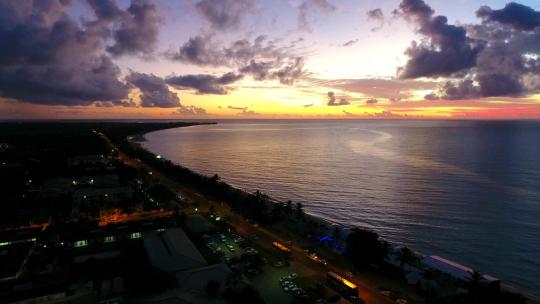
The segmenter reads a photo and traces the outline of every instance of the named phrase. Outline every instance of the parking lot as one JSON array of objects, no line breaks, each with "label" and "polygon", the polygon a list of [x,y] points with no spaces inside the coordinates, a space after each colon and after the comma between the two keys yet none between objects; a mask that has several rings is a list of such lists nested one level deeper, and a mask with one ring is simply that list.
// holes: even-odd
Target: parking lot
[{"label": "parking lot", "polygon": [[[326,303],[320,297],[328,292],[314,292],[314,285],[319,283],[324,284],[323,280],[319,281],[316,271],[307,268],[303,265],[295,262],[294,258],[288,260],[279,252],[269,244],[263,247],[259,244],[257,235],[241,236],[232,230],[225,230],[201,234],[201,236],[207,249],[230,267],[244,273],[244,278],[258,290],[262,298],[268,303],[289,303],[294,300],[304,303]],[[320,264],[325,265],[325,261],[321,259]],[[347,303],[342,298],[339,303]],[[320,286],[325,290],[328,288]]]}]

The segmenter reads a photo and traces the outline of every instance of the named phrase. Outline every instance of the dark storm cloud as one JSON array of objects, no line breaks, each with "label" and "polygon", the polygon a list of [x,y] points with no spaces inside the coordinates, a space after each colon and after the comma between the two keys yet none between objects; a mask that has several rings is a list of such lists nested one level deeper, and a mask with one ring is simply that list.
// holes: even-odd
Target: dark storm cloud
[{"label": "dark storm cloud", "polygon": [[331,91],[327,93],[328,100],[327,105],[330,106],[338,106],[349,105],[350,103],[349,101],[344,98],[343,97],[338,99],[335,95],[335,93]]},{"label": "dark storm cloud", "polygon": [[167,54],[170,59],[201,66],[219,66],[225,64],[223,54],[215,49],[215,46],[211,45],[211,37],[197,36],[191,38],[183,45],[182,45],[177,53]]},{"label": "dark storm cloud", "polygon": [[304,74],[304,57],[296,55],[292,50],[293,46],[278,46],[272,41],[268,41],[266,37],[261,35],[256,38],[252,41],[246,39],[242,39],[234,41],[225,47],[220,47],[215,44],[211,36],[199,36],[193,37],[179,49],[179,52],[167,54],[170,59],[201,66],[226,67],[237,68],[239,73],[250,75],[256,80],[262,80],[277,79],[283,84],[292,84]]},{"label": "dark storm cloud", "polygon": [[425,77],[433,77],[450,76],[456,73],[475,66],[478,54],[483,48],[485,44],[481,41],[472,39],[467,37],[466,28],[448,24],[448,19],[444,16],[434,16],[434,12],[423,0],[403,0],[400,5],[397,14],[416,23],[418,27],[417,31],[428,39],[422,42],[413,42],[411,46],[405,52],[409,59],[405,66],[400,68],[397,75],[402,79]]},{"label": "dark storm cloud", "polygon": [[111,0],[87,0],[87,2],[90,6],[94,12],[98,20],[111,20],[116,18],[122,14],[122,12],[117,6],[115,1]]},{"label": "dark storm cloud", "polygon": [[5,42],[0,44],[0,96],[7,97],[34,103],[56,105],[88,105],[95,101],[119,100],[126,97],[129,90],[128,86],[119,81],[120,69],[102,52],[105,42],[104,33],[80,25],[66,14],[71,7],[71,1],[0,1],[0,41]]},{"label": "dark storm cloud", "polygon": [[133,0],[130,5],[126,10],[121,10],[117,5],[116,1],[110,0],[87,0],[97,19],[85,23],[88,27],[95,31],[100,31],[105,34],[113,42],[107,46],[107,51],[114,56],[131,55],[150,54],[153,50],[158,38],[160,20],[157,6],[145,0]]},{"label": "dark storm cloud", "polygon": [[137,107],[137,106],[136,102],[130,99],[131,100],[120,100],[106,101],[100,102],[102,101],[95,102],[94,105],[98,107],[113,107],[117,106],[124,107]]},{"label": "dark storm cloud", "polygon": [[516,29],[528,31],[540,26],[540,12],[536,11],[530,7],[513,2],[509,2],[503,9],[494,10],[487,6],[483,6],[476,12],[477,16],[489,22],[497,22],[510,25]]},{"label": "dark storm cloud", "polygon": [[[87,105],[97,102],[114,105],[119,100],[125,99],[129,92],[129,86],[119,80],[120,70],[104,50],[109,46],[116,55],[146,52],[152,44],[152,39],[147,39],[147,13],[154,7],[142,1],[133,1],[126,11],[120,10],[113,1],[89,2],[95,14],[95,20],[79,22],[67,13],[72,7],[72,1],[62,0],[49,0],[47,1],[0,1],[0,67],[0,96],[33,103],[53,105]],[[121,34],[131,27],[141,35],[135,38],[144,42],[134,43],[129,39],[129,35]]]},{"label": "dark storm cloud", "polygon": [[196,75],[192,75],[174,76],[167,78],[167,83],[177,88],[188,88],[195,89],[198,94],[217,94],[219,95],[228,94],[229,90],[226,86],[235,82],[241,79],[243,75],[230,72],[218,77],[212,75],[200,74]]},{"label": "dark storm cloud", "polygon": [[420,43],[413,42],[406,52],[409,58],[406,65],[398,70],[399,78],[438,77],[461,77],[461,80],[449,81],[435,91],[425,96],[428,100],[441,99],[466,99],[503,96],[519,97],[540,91],[540,61],[537,55],[540,51],[540,30],[536,25],[538,13],[531,8],[511,2],[504,8],[499,10],[483,7],[478,10],[477,15],[483,19],[483,24],[461,26],[449,25],[445,16],[434,16],[434,12],[423,0],[402,0],[397,14],[418,25],[418,32],[428,38]]},{"label": "dark storm cloud", "polygon": [[370,98],[368,99],[364,102],[368,105],[373,105],[378,103],[378,100],[374,98]]},{"label": "dark storm cloud", "polygon": [[108,52],[116,56],[128,54],[132,55],[137,54],[148,54],[152,52],[157,41],[159,30],[160,19],[157,10],[157,6],[142,0],[134,0],[125,12],[124,11],[114,27],[113,34],[114,44],[106,48]]},{"label": "dark storm cloud", "polygon": [[141,107],[158,107],[163,108],[180,107],[180,100],[176,93],[170,91],[164,79],[151,74],[137,73],[133,72],[126,77],[126,81],[138,88],[141,92]]},{"label": "dark storm cloud", "polygon": [[308,19],[309,14],[314,11],[329,13],[335,12],[337,10],[336,6],[327,0],[306,0],[302,2],[298,8],[299,12],[298,13],[298,24],[299,28],[304,30],[311,31],[310,23]]},{"label": "dark storm cloud", "polygon": [[471,99],[485,97],[499,97],[503,96],[512,97],[518,97],[524,95],[525,89],[519,79],[509,75],[493,73],[494,74],[479,74],[476,79],[478,85],[475,84],[471,78],[453,82],[447,82],[444,86],[439,89],[438,93],[431,93],[424,96],[428,100],[445,99],[449,100],[466,99]]},{"label": "dark storm cloud", "polygon": [[255,0],[202,0],[195,5],[197,11],[200,15],[205,20],[211,25],[213,29],[220,30],[224,30],[235,29],[239,27],[244,17],[255,10]]}]

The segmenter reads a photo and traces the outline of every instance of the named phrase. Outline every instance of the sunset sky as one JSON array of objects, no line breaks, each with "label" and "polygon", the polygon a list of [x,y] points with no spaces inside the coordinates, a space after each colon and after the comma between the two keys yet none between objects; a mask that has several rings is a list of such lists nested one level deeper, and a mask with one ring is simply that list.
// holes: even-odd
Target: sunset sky
[{"label": "sunset sky", "polygon": [[227,118],[443,118],[540,119],[540,1],[522,0],[518,3],[499,0],[374,0],[185,0],[181,1],[97,0],[0,0],[0,119],[41,118],[81,119],[100,118],[212,119]]}]

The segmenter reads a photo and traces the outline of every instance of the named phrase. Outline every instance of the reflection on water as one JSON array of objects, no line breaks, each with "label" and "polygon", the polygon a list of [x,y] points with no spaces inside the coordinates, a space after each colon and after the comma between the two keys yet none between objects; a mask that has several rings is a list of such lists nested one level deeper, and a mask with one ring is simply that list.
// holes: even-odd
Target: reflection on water
[{"label": "reflection on water", "polygon": [[404,243],[418,250],[448,257],[534,291],[540,291],[540,123],[526,122],[364,121],[359,122],[317,121],[275,121],[267,122],[248,121],[244,122],[224,122],[217,125],[201,126],[160,131],[148,134],[144,146],[165,157],[204,174],[218,174],[233,185],[250,190],[259,189],[278,199],[290,199],[304,203],[308,212],[350,225],[359,225],[372,228],[391,241]]}]

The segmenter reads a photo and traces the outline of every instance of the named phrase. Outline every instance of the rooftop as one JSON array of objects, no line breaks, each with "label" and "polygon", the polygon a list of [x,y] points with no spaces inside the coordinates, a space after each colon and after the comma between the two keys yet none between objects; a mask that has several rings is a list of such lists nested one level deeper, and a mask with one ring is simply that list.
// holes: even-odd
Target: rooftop
[{"label": "rooftop", "polygon": [[161,232],[148,232],[144,234],[144,244],[149,258],[152,265],[166,272],[170,273],[202,267],[207,265],[206,261],[192,242],[182,229],[178,228],[174,228]]}]

